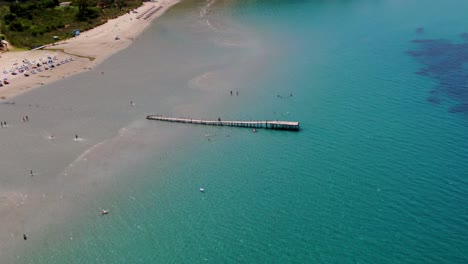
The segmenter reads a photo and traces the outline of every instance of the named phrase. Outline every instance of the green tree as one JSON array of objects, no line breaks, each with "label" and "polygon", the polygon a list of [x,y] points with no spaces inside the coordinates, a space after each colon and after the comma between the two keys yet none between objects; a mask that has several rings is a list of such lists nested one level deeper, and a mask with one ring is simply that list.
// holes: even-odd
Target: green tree
[{"label": "green tree", "polygon": [[126,0],[115,0],[115,5],[116,3],[117,7],[121,9],[122,8],[126,6],[127,5]]},{"label": "green tree", "polygon": [[89,1],[87,0],[78,0],[77,2],[78,8],[78,12],[76,16],[78,20],[83,21],[87,20],[87,13],[89,5]]},{"label": "green tree", "polygon": [[13,14],[15,14],[20,17],[22,16],[25,10],[24,10],[23,6],[17,3],[13,3],[15,4],[10,5],[10,12]]},{"label": "green tree", "polygon": [[10,13],[6,15],[5,16],[4,18],[5,24],[9,24],[17,19],[17,15],[14,13]]},{"label": "green tree", "polygon": [[80,12],[86,12],[86,11],[89,6],[89,1],[87,0],[78,0],[77,3],[79,11]]},{"label": "green tree", "polygon": [[23,26],[21,22],[17,20],[15,20],[11,22],[10,26],[10,30],[15,31],[22,32],[24,30]]}]

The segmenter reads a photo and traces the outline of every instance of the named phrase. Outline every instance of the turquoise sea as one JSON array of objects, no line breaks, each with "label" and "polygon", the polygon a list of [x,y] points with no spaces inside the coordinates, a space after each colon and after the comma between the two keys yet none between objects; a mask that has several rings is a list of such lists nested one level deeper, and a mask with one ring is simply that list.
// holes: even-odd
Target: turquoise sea
[{"label": "turquoise sea", "polygon": [[[468,263],[468,15],[468,1],[383,0],[379,1],[271,0],[184,1],[171,9],[140,37],[133,46],[105,62],[100,68],[131,71],[126,61],[146,65],[137,70],[147,84],[159,87],[161,92],[135,95],[134,99],[146,113],[207,118],[242,119],[276,119],[301,121],[301,132],[259,130],[256,134],[241,128],[192,126],[141,121],[141,116],[130,118],[129,127],[136,126],[147,131],[148,142],[139,149],[124,150],[116,163],[99,164],[101,170],[112,176],[103,192],[88,200],[82,199],[84,208],[108,207],[112,212],[104,218],[86,209],[72,213],[73,221],[45,227],[43,239],[19,254],[17,263]],[[163,143],[150,141],[150,137],[172,134],[178,135]],[[240,94],[229,96],[230,90]]]}]

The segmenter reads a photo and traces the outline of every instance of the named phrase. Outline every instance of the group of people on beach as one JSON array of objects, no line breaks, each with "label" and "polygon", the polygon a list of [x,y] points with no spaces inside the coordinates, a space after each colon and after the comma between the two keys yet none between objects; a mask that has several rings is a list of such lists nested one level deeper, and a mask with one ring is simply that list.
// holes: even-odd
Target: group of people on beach
[{"label": "group of people on beach", "polygon": [[[7,123],[6,121],[2,121],[1,123],[0,121],[0,126],[3,128],[7,128]],[[29,121],[29,117],[27,115],[23,117],[23,122],[25,122]]]},{"label": "group of people on beach", "polygon": [[[19,73],[23,73],[27,78],[31,74],[35,74],[44,70],[48,70],[59,66],[69,62],[73,61],[72,57],[60,61],[56,56],[52,57],[49,56],[45,59],[41,58],[40,57],[38,61],[34,60],[31,61],[27,59],[23,59],[21,65],[18,65],[18,61],[14,63],[8,71],[4,67],[3,74],[7,75],[11,74],[12,75],[16,75]],[[9,84],[8,83],[6,76],[3,80],[5,84]]]},{"label": "group of people on beach", "polygon": [[[230,93],[231,97],[233,95],[233,91],[231,89]],[[237,97],[239,94],[239,92],[237,90],[236,93]]]}]

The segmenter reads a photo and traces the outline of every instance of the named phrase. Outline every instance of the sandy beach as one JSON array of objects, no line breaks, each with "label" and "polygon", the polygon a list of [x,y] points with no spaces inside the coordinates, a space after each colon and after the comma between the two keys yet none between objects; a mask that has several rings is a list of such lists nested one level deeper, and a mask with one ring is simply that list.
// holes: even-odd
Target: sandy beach
[{"label": "sandy beach", "polygon": [[[220,115],[227,118],[233,104],[242,103],[241,96],[249,94],[239,86],[233,86],[242,76],[256,72],[258,57],[219,45],[225,38],[213,31],[197,8],[203,8],[199,1],[188,1],[175,6],[149,27],[150,21],[135,18],[153,7],[157,9],[162,3],[148,3],[136,13],[127,14],[91,31],[43,50],[6,53],[2,55],[5,71],[17,70],[17,75],[5,74],[11,83],[0,88],[6,99],[0,101],[0,146],[0,263],[87,263],[78,259],[48,261],[38,257],[65,253],[60,247],[67,244],[77,249],[82,248],[79,243],[87,239],[85,233],[95,227],[102,227],[95,234],[108,241],[120,232],[110,232],[111,222],[128,217],[141,217],[138,213],[130,214],[121,208],[126,201],[142,202],[132,198],[146,179],[166,179],[165,170],[172,171],[172,165],[179,163],[192,147],[193,142],[208,142],[207,137],[216,133],[210,128],[177,126],[146,120],[147,114],[163,114],[179,116],[216,117]],[[34,64],[36,73],[27,77],[15,68],[28,65],[30,73]],[[238,88],[241,94],[235,98],[227,93]],[[88,263],[123,263],[114,261],[93,261]],[[248,64],[238,68],[231,67],[247,60]],[[109,216],[101,216],[101,209],[109,210]],[[164,10],[176,2],[166,1]],[[227,139],[224,130],[219,138]],[[154,164],[155,171],[146,176]],[[152,19],[164,11],[159,9]],[[211,111],[216,106],[224,109]],[[38,70],[38,61],[43,71]],[[96,248],[91,242],[88,247]],[[4,74],[0,67],[0,75]]]},{"label": "sandy beach", "polygon": [[6,100],[30,90],[65,78],[78,73],[92,69],[110,56],[127,47],[150,25],[153,20],[160,16],[168,9],[180,1],[176,0],[162,0],[154,2],[145,2],[137,9],[90,30],[82,33],[76,37],[51,44],[40,50],[20,51],[8,51],[0,54],[0,79],[3,83],[5,79],[9,82],[0,88],[0,100]]},{"label": "sandy beach", "polygon": [[[149,21],[136,21],[138,16],[153,7],[158,8],[159,4],[148,3],[136,13],[128,14],[91,31],[43,50],[4,54],[5,71],[16,69],[18,75],[7,74],[11,84],[0,87],[0,91],[10,91],[12,95],[0,101],[0,147],[0,263],[175,263],[187,262],[182,260],[167,261],[154,258],[139,259],[139,248],[163,256],[171,248],[185,249],[170,243],[197,244],[200,239],[198,234],[192,242],[178,240],[180,224],[172,225],[172,218],[180,216],[184,223],[201,223],[196,215],[208,209],[196,210],[193,218],[185,216],[195,200],[209,206],[199,191],[200,187],[207,188],[207,194],[223,193],[227,185],[204,182],[205,175],[212,172],[216,179],[231,179],[228,172],[219,176],[211,166],[231,168],[231,161],[210,163],[214,149],[220,151],[219,157],[233,146],[245,146],[245,140],[259,138],[249,130],[220,127],[191,126],[145,120],[147,115],[156,114],[180,117],[238,119],[260,118],[274,114],[262,113],[254,115],[241,109],[260,105],[252,102],[257,99],[255,88],[263,83],[263,69],[267,68],[269,50],[264,50],[253,32],[237,30],[238,24],[221,23],[226,19],[207,17],[214,2],[191,0],[178,4],[149,26]],[[36,73],[26,77],[14,67],[36,66]],[[199,155],[206,157],[210,168],[197,168]],[[274,97],[264,96],[261,101],[277,102],[276,91]],[[159,235],[170,229],[176,233],[165,236]],[[239,91],[239,95],[230,95],[230,91]],[[103,209],[108,210],[108,215],[101,215]],[[165,8],[177,2],[166,2]],[[223,25],[214,30],[212,25]],[[142,238],[144,243],[133,243]],[[179,251],[176,256],[185,257]],[[181,207],[179,202],[188,203]]]},{"label": "sandy beach", "polygon": [[[57,215],[57,209],[66,210],[72,201],[83,195],[76,186],[82,183],[86,186],[96,186],[96,178],[99,172],[89,173],[90,177],[74,171],[83,161],[87,161],[93,153],[100,153],[99,159],[95,159],[99,168],[104,155],[111,155],[114,151],[105,150],[106,146],[102,142],[112,142],[113,137],[120,138],[125,137],[125,130],[118,131],[136,117],[142,116],[143,107],[138,105],[132,108],[127,100],[123,103],[119,101],[123,98],[138,99],[127,86],[117,87],[119,83],[106,85],[116,79],[114,75],[123,76],[110,68],[102,75],[101,70],[94,72],[90,71],[100,67],[109,57],[130,46],[154,20],[180,1],[174,0],[163,0],[156,2],[146,2],[134,12],[123,15],[89,31],[82,33],[77,37],[59,42],[40,50],[3,52],[0,59],[0,77],[3,84],[6,77],[9,83],[0,87],[0,119],[2,123],[0,130],[0,219],[0,263],[12,263],[6,260],[12,257],[18,243],[23,242],[23,233],[28,233],[28,241],[34,242],[47,224],[65,222],[69,212]],[[85,80],[72,81],[65,88],[57,82],[68,77]],[[121,111],[116,119],[108,119],[109,111]],[[116,97],[109,96],[109,87],[116,88]],[[90,78],[97,83],[94,85],[79,85],[85,82],[89,83]],[[131,136],[124,144],[135,144]],[[90,102],[91,90],[94,94],[95,101]],[[145,16],[159,9],[145,20]],[[88,73],[88,76],[78,75],[78,73]],[[48,86],[43,89],[34,89],[42,86]],[[104,87],[102,91],[94,87]]]}]

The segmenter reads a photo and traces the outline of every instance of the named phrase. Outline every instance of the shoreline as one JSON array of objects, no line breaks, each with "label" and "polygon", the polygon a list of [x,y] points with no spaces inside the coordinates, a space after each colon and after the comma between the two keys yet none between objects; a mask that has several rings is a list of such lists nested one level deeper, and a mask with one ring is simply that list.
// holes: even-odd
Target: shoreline
[{"label": "shoreline", "polygon": [[[71,202],[61,195],[65,186],[71,191],[75,188],[71,183],[93,179],[90,177],[68,182],[56,177],[60,176],[69,179],[61,166],[65,164],[73,164],[90,149],[99,148],[100,144],[108,139],[118,138],[120,133],[105,134],[100,131],[92,131],[98,124],[90,125],[90,129],[79,126],[80,141],[68,141],[65,137],[77,128],[75,124],[91,118],[80,112],[78,104],[70,104],[70,100],[56,99],[62,93],[58,90],[47,92],[50,96],[46,96],[31,105],[31,98],[37,99],[36,95],[42,91],[36,88],[47,85],[53,90],[54,83],[71,76],[80,78],[79,74],[93,69],[111,57],[127,48],[160,16],[171,7],[179,3],[179,0],[162,0],[158,2],[146,2],[137,9],[137,13],[128,13],[93,29],[83,32],[80,36],[50,45],[43,50],[13,51],[1,54],[0,61],[4,67],[0,68],[0,81],[7,77],[11,84],[0,86],[0,107],[4,107],[1,121],[8,121],[8,128],[1,130],[4,141],[0,142],[3,151],[1,163],[5,177],[1,177],[2,183],[0,190],[0,211],[2,226],[0,234],[0,259],[8,264],[13,257],[13,253],[25,249],[18,246],[23,233],[32,234],[31,242],[35,241],[38,233],[42,232],[43,224],[36,222],[37,217],[56,223],[66,219],[70,213],[66,212],[62,217],[52,210]],[[18,67],[30,63],[29,73],[32,69],[33,61],[44,63],[43,70],[27,77],[20,73],[13,75],[9,72],[10,67]],[[154,6],[164,6],[147,19],[136,19],[136,17]],[[34,175],[22,175],[23,161],[27,161],[28,173],[30,168],[34,168]],[[55,64],[67,60],[69,62],[44,70],[50,60]],[[28,114],[32,121],[21,123],[21,114]],[[86,86],[81,89],[74,89],[75,99],[77,94],[87,93]],[[38,153],[48,153],[45,161]],[[11,160],[11,166],[5,166],[6,160]],[[74,120],[67,123],[56,120]],[[120,39],[116,40],[115,35],[119,35]],[[108,124],[112,132],[114,127]],[[52,160],[56,165],[50,166]],[[10,177],[15,174],[20,177]],[[61,148],[55,147],[59,143]],[[45,186],[52,186],[52,190]]]},{"label": "shoreline", "polygon": [[[235,83],[237,70],[225,76],[223,72],[233,70],[229,68],[219,70],[215,66],[234,61],[226,58],[205,62],[205,55],[213,52],[202,47],[189,45],[174,50],[183,51],[180,57],[170,54],[175,40],[167,42],[163,39],[153,47],[139,44],[151,42],[153,34],[162,35],[160,30],[152,30],[153,24],[147,34],[142,34],[136,43],[129,42],[130,47],[110,57],[101,57],[102,61],[78,60],[53,70],[59,70],[79,62],[101,64],[90,71],[86,69],[62,82],[52,83],[43,89],[32,89],[8,102],[0,103],[2,115],[0,121],[8,121],[8,128],[0,130],[2,137],[0,144],[3,150],[2,156],[3,185],[0,189],[0,222],[4,223],[0,235],[0,258],[7,263],[28,263],[26,259],[35,259],[34,263],[41,263],[36,254],[49,251],[63,243],[80,241],[81,223],[99,224],[95,220],[101,217],[98,213],[100,209],[109,209],[111,213],[118,212],[120,206],[114,202],[123,197],[112,196],[120,186],[123,190],[127,190],[130,177],[119,173],[129,168],[137,168],[136,163],[150,164],[147,158],[152,156],[168,166],[172,156],[177,154],[170,142],[181,142],[182,138],[194,142],[201,138],[206,141],[206,132],[189,138],[184,127],[166,126],[148,122],[143,118],[149,113],[161,113],[165,111],[180,115],[195,112],[204,114],[207,107],[220,107],[221,98],[228,100],[234,99],[224,92],[235,88],[228,83]],[[178,18],[169,15],[160,23],[163,28],[170,25],[175,34],[189,38],[192,31],[198,31],[193,35],[205,41],[207,36],[215,37],[202,18],[196,14],[187,21],[178,22]],[[180,61],[186,61],[183,55],[187,51],[197,54],[186,67],[179,68]],[[141,62],[145,64],[144,70],[134,70],[134,62]],[[52,50],[45,50],[52,58],[62,53]],[[197,30],[186,26],[198,22],[200,26]],[[206,42],[217,46],[216,37]],[[31,118],[26,122],[20,118],[26,114]],[[28,242],[23,242],[23,234],[28,235]],[[232,55],[240,64],[243,60],[237,56]],[[187,8],[175,8],[175,14]],[[206,33],[202,35],[198,33],[202,28]],[[156,59],[145,60],[150,55]],[[109,37],[113,42],[114,32]],[[160,79],[154,76],[168,76]],[[225,80],[230,76],[232,81]]]},{"label": "shoreline", "polygon": [[[0,64],[4,68],[0,68],[0,81],[8,80],[9,84],[4,84],[0,89],[0,101],[11,99],[19,95],[37,88],[92,69],[111,56],[128,47],[150,26],[152,22],[163,14],[171,7],[181,1],[178,0],[161,0],[157,2],[145,2],[134,11],[108,21],[102,25],[81,33],[79,36],[48,45],[40,50],[16,51],[10,51],[0,54]],[[140,16],[150,9],[157,12],[148,12],[149,16]],[[50,67],[49,61],[55,67]],[[30,76],[24,76],[25,72]],[[40,67],[36,67],[39,62]],[[12,75],[13,71],[17,75]],[[41,69],[40,73],[37,68]]]}]

